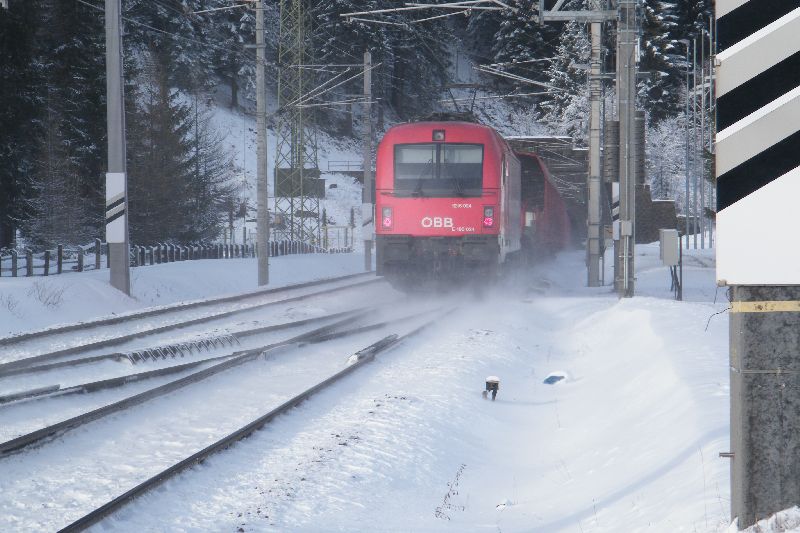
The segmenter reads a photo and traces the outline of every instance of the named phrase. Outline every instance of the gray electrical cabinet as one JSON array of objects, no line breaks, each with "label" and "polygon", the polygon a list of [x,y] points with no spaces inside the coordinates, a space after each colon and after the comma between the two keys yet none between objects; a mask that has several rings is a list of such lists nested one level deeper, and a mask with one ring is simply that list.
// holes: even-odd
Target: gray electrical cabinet
[{"label": "gray electrical cabinet", "polygon": [[678,230],[673,229],[659,229],[660,247],[660,258],[665,266],[678,266],[680,259],[680,243]]}]

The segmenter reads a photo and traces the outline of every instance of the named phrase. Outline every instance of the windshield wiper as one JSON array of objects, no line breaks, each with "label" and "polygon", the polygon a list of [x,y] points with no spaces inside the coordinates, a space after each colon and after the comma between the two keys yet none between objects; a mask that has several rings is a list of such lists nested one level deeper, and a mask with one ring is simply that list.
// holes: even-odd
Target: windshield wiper
[{"label": "windshield wiper", "polygon": [[428,165],[433,167],[433,159],[431,158],[425,165],[416,179],[417,183],[413,192],[412,193],[413,196],[424,196],[423,189],[424,180],[423,177],[424,173],[429,170]]},{"label": "windshield wiper", "polygon": [[449,172],[447,170],[447,166],[446,161],[442,166],[441,170],[454,184],[455,188],[455,192],[457,196],[465,198],[466,194],[463,189],[461,184],[460,179],[454,176],[450,176]]}]

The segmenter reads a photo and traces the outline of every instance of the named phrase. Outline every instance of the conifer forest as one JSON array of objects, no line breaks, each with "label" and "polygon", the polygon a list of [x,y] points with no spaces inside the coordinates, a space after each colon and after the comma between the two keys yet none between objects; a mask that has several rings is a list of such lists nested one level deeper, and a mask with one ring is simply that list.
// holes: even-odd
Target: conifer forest
[{"label": "conifer forest", "polygon": [[[253,117],[255,106],[255,15],[246,2],[231,10],[232,0],[123,0],[125,94],[131,241],[136,243],[212,241],[218,239],[231,210],[247,209],[236,186],[239,165],[211,120],[216,109],[225,108]],[[0,7],[0,248],[10,247],[22,239],[27,246],[44,248],[57,243],[86,243],[103,234],[106,160],[105,42],[103,0],[9,0],[6,8]],[[402,6],[387,0],[305,0],[310,31],[305,46],[316,65],[359,64],[368,49],[374,62],[373,92],[386,126],[438,111],[453,111],[448,91],[459,84],[459,64],[490,64],[506,72],[558,88],[544,92],[505,77],[476,75],[483,94],[531,94],[499,100],[493,116],[483,118],[496,128],[510,113],[530,117],[533,130],[571,136],[579,145],[586,140],[588,39],[586,25],[573,22],[538,25],[530,15],[539,3],[533,0],[507,0],[520,10],[482,11],[415,24],[400,25],[347,22],[340,13]],[[686,99],[687,42],[706,35],[712,13],[712,0],[641,0],[641,14],[639,99],[648,116],[648,180],[655,196],[679,201]],[[266,1],[267,100],[276,94],[280,1]],[[347,107],[319,107],[314,121],[329,139],[359,138]],[[339,101],[362,91],[360,77],[331,91]],[[596,5],[592,0],[569,0],[562,9],[582,9]],[[613,73],[615,58],[610,52],[604,55],[604,69]],[[429,17],[430,13],[403,14],[406,20]],[[614,37],[611,26],[604,36],[611,43]],[[608,81],[609,103],[614,88]]]}]

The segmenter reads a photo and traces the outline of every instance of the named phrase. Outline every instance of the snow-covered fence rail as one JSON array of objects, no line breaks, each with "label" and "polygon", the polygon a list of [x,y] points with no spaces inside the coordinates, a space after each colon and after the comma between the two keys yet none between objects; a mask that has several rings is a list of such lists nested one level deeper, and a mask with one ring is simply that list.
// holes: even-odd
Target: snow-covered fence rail
[{"label": "snow-covered fence rail", "polygon": [[[55,248],[34,252],[31,248],[0,250],[0,276],[46,276],[68,272],[81,272],[109,267],[108,245],[97,238],[93,243],[80,246],[57,245]],[[190,244],[158,243],[150,246],[132,245],[130,252],[130,266],[141,266],[190,260],[209,259],[252,258],[259,256],[257,245],[242,244],[194,243]],[[282,240],[269,242],[268,253],[270,257],[300,254],[349,252],[352,248],[341,248],[329,249],[299,241]]]},{"label": "snow-covered fence rail", "polygon": [[34,252],[31,248],[0,250],[0,276],[7,275],[14,277],[22,275],[26,276],[60,274],[65,272],[101,269],[102,250],[105,245],[97,238],[93,244],[74,246],[57,245],[55,248]]}]

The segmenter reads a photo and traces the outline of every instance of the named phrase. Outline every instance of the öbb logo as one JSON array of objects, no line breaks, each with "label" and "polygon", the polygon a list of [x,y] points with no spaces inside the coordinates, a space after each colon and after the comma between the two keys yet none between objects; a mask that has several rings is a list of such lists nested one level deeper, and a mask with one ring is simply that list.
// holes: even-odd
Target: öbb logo
[{"label": "\u00f6bb logo", "polygon": [[424,217],[421,221],[422,227],[427,228],[453,228],[454,226],[452,218],[448,217]]}]

